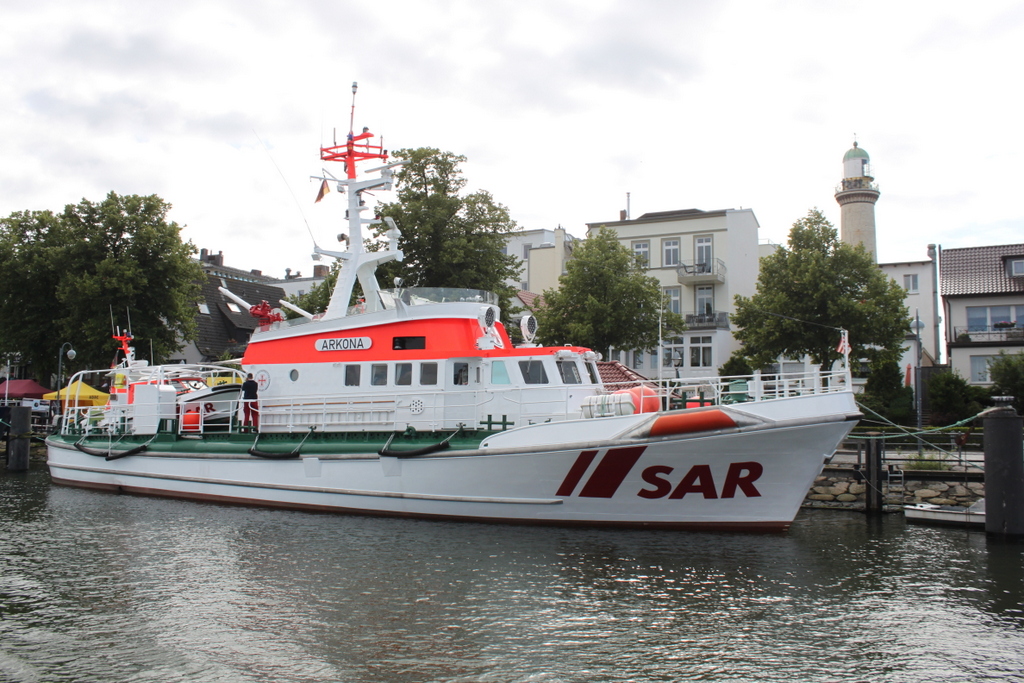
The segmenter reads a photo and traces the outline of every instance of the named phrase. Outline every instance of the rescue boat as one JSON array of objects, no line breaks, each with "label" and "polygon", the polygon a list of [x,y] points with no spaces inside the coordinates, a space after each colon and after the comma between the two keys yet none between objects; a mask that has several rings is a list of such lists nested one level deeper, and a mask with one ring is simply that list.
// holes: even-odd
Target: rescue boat
[{"label": "rescue boat", "polygon": [[[394,166],[366,128],[340,145],[321,148],[321,159],[344,163],[346,177],[316,176],[347,196],[349,241],[344,252],[315,249],[315,255],[340,259],[341,269],[327,310],[315,315],[292,306],[301,316],[290,321],[264,304],[253,305],[224,290],[261,319],[237,371],[220,366],[151,366],[135,359],[127,335],[119,336],[125,357],[118,369],[79,373],[75,381],[113,375],[115,390],[107,407],[79,406],[71,396],[59,429],[47,439],[49,469],[55,483],[115,491],[321,511],[508,523],[759,531],[787,530],[816,476],[859,418],[848,369],[743,377],[652,380],[616,385],[602,380],[596,352],[577,346],[546,347],[534,344],[535,318],[523,318],[524,343],[515,346],[500,319],[497,296],[483,291],[443,288],[380,288],[375,273],[379,264],[401,258],[399,226],[389,222],[387,249],[365,252],[362,236],[365,191],[392,187]],[[247,373],[259,384],[258,425],[243,424],[240,385]],[[373,177],[357,178],[356,161],[382,160]],[[363,300],[349,306],[358,283]]]}]

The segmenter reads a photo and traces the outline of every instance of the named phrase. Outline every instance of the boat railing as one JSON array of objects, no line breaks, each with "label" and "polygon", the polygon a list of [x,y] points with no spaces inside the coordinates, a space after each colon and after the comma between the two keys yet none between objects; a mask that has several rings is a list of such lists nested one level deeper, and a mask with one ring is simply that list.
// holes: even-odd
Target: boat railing
[{"label": "boat railing", "polygon": [[613,382],[605,382],[604,387],[610,393],[625,390],[641,385],[649,387],[668,409],[673,409],[703,405],[740,403],[814,394],[833,393],[850,390],[851,384],[849,374],[846,370],[828,371],[813,370],[802,372],[778,373],[755,372],[751,375],[698,378],[670,378]]},{"label": "boat railing", "polygon": [[[463,427],[469,429],[503,429],[531,424],[537,421],[573,419],[581,416],[581,400],[589,394],[608,394],[644,386],[643,395],[657,398],[654,410],[674,410],[712,405],[725,405],[851,390],[848,373],[812,371],[703,378],[677,378],[592,385],[556,385],[448,388],[443,392],[406,391],[343,396],[338,394],[290,396],[264,396],[259,399],[260,431],[274,433],[369,431],[416,429],[439,431]],[[115,403],[105,406],[68,405],[62,431],[74,434],[125,434],[133,431],[140,420],[159,427],[156,431],[192,435],[254,431],[242,424],[241,402],[237,397],[199,396],[193,401],[188,393],[181,394],[173,407],[142,403]]]}]

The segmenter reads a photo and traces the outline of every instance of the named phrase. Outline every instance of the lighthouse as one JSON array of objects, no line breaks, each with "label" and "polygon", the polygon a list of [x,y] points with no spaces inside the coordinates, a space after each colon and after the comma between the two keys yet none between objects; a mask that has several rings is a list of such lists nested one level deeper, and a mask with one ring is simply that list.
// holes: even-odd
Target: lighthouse
[{"label": "lighthouse", "polygon": [[851,244],[862,244],[877,262],[874,206],[880,194],[871,174],[869,154],[854,141],[852,148],[845,153],[843,160],[843,178],[835,193],[836,200],[841,207],[841,218],[840,237],[842,241]]}]

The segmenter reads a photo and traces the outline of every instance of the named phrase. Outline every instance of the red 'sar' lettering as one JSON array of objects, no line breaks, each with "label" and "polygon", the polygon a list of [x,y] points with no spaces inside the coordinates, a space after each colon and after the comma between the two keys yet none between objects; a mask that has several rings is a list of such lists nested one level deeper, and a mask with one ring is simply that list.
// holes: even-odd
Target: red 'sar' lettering
[{"label": "red 'sar' lettering", "polygon": [[727,473],[725,483],[722,490],[722,498],[734,498],[737,487],[741,489],[746,497],[757,497],[761,495],[753,483],[763,474],[763,467],[759,462],[731,463]]},{"label": "red 'sar' lettering", "polygon": [[671,483],[662,477],[662,475],[669,475],[673,471],[672,467],[660,465],[645,468],[641,474],[643,481],[654,486],[654,489],[641,489],[638,494],[641,497],[651,499],[661,498],[667,495],[671,490]]},{"label": "red 'sar' lettering", "polygon": [[[694,465],[685,475],[674,490],[668,477],[673,471],[672,467],[661,465],[646,467],[641,474],[642,481],[654,488],[643,488],[636,494],[640,497],[648,499],[659,499],[667,496],[671,499],[683,499],[688,493],[700,494],[706,499],[715,499],[719,496],[710,465]],[[753,483],[763,475],[763,467],[759,462],[750,462],[730,463],[721,492],[720,498],[734,498],[738,489],[747,497],[758,497],[762,496]]]},{"label": "red 'sar' lettering", "polygon": [[684,477],[670,496],[671,499],[681,499],[688,493],[702,493],[705,499],[714,499],[718,497],[712,473],[709,465],[694,465]]}]

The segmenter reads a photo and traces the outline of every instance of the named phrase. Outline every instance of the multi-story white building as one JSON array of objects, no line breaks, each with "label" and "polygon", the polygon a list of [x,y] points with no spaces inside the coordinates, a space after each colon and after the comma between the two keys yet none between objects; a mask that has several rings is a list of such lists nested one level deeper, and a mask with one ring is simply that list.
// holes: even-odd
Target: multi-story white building
[{"label": "multi-story white building", "polygon": [[908,330],[907,344],[904,348],[902,366],[917,366],[917,338],[919,333],[920,337],[921,365],[926,367],[941,364],[943,352],[942,345],[943,339],[938,290],[938,248],[934,245],[928,245],[929,260],[879,264],[879,268],[891,279],[901,286],[906,292],[905,303],[912,321],[920,321],[919,331]]},{"label": "multi-story white building", "polygon": [[663,339],[660,363],[657,349],[622,351],[618,360],[649,377],[673,376],[684,369],[687,376],[716,375],[717,369],[740,346],[731,334],[729,316],[733,311],[733,297],[737,294],[751,296],[755,293],[760,257],[772,251],[774,245],[759,245],[757,220],[751,209],[705,211],[689,209],[645,214],[636,219],[588,223],[588,235],[604,226],[616,231],[620,242],[648,263],[648,274],[658,279],[668,300],[670,309],[683,316],[688,329],[680,336],[667,336]]},{"label": "multi-story white building", "polygon": [[559,288],[559,276],[565,273],[565,265],[571,256],[575,239],[560,226],[555,229],[538,229],[522,231],[511,234],[506,243],[505,253],[517,257],[522,268],[519,278],[508,280],[507,284],[522,290],[536,294],[541,294],[546,290]]},{"label": "multi-story white building", "polygon": [[1024,244],[1005,245],[941,250],[939,266],[950,366],[971,384],[988,385],[991,381],[988,370],[989,362],[1001,352],[1018,353],[1024,350]]}]

